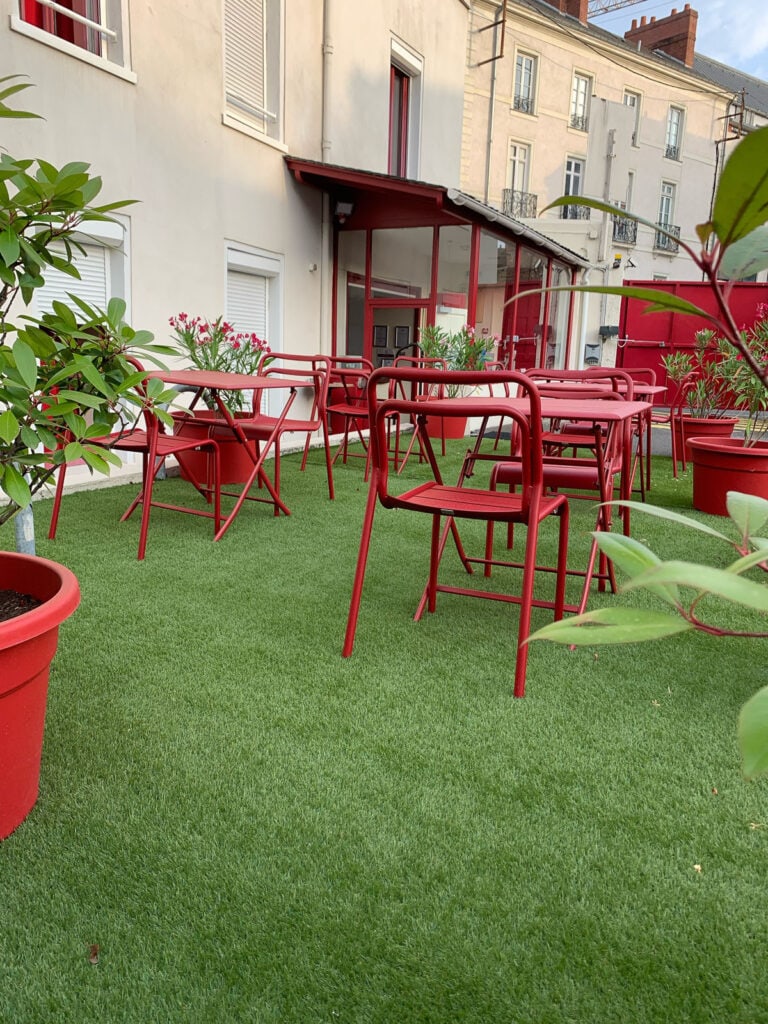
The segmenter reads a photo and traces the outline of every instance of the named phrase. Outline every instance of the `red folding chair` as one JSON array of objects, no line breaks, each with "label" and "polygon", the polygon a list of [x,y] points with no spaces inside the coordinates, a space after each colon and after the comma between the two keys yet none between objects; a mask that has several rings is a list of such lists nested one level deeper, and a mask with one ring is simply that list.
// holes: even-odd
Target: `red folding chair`
[{"label": "red folding chair", "polygon": [[[339,356],[330,358],[331,369],[330,382],[330,397],[329,416],[342,418],[343,424],[343,439],[332,460],[334,465],[341,454],[343,465],[352,457],[365,459],[364,480],[368,480],[370,461],[369,445],[363,434],[363,430],[369,427],[369,415],[366,397],[366,388],[368,380],[374,369],[371,361],[359,356]],[[363,448],[363,453],[348,450],[350,433],[354,430]]]},{"label": "red folding chair", "polygon": [[[255,390],[251,416],[238,418],[237,423],[245,438],[256,443],[257,458],[260,453],[260,445],[270,443],[274,445],[274,490],[279,497],[281,485],[281,440],[285,434],[302,434],[306,437],[300,471],[306,470],[312,434],[318,431],[322,433],[329,497],[333,501],[334,489],[327,412],[328,391],[331,369],[329,358],[321,355],[307,355],[282,352],[265,356],[260,363],[258,374],[265,377],[274,376],[296,383],[297,387],[311,388],[312,396],[308,414],[304,417],[276,416],[261,411],[264,392]],[[215,438],[231,436],[231,429],[220,416],[211,421],[214,428],[210,434]],[[275,503],[275,515],[279,515],[280,506]],[[237,492],[236,497],[242,497],[242,492]]]},{"label": "red folding chair", "polygon": [[[139,540],[138,559],[144,560],[151,511],[152,507],[181,512],[214,519],[214,538],[221,525],[221,496],[219,447],[215,440],[208,438],[187,438],[165,432],[164,426],[152,411],[149,401],[144,402],[140,415],[144,423],[144,429],[133,427],[100,437],[88,439],[87,444],[120,452],[139,453],[142,457],[142,481],[141,490],[121,518],[121,522],[127,520],[138,506],[143,506]],[[170,455],[183,461],[184,454],[192,451],[206,451],[210,453],[213,466],[213,478],[211,487],[201,487],[193,484],[209,505],[213,502],[213,511],[166,503],[153,500],[153,489],[158,473]],[[59,467],[48,538],[55,539],[68,464],[64,463]],[[144,372],[143,366],[133,357],[128,358],[139,372]],[[146,392],[140,384],[139,389],[146,400]]]},{"label": "red folding chair", "polygon": [[[515,371],[498,372],[495,380],[520,388],[527,401],[526,411],[511,407],[509,399],[495,397],[442,399],[432,402],[429,412],[444,416],[497,416],[508,421],[519,438],[522,485],[517,493],[468,485],[465,479],[455,486],[444,484],[429,437],[424,430],[423,441],[433,479],[399,494],[392,491],[386,427],[390,416],[414,417],[423,428],[429,404],[405,397],[378,398],[377,387],[384,386],[389,394],[392,382],[426,388],[442,382],[475,388],[487,383],[484,371],[446,371],[401,367],[375,370],[368,383],[372,470],[342,655],[352,654],[375,511],[378,506],[427,514],[433,519],[429,575],[425,596],[415,616],[418,620],[424,606],[434,613],[438,592],[516,603],[520,606],[514,677],[514,695],[524,696],[528,653],[527,639],[533,606],[553,608],[555,620],[563,615],[568,535],[568,501],[564,495],[543,493],[541,441],[542,425],[538,391],[531,381]],[[446,586],[438,583],[438,571],[449,531],[467,573],[473,572],[458,533],[457,518],[521,524],[527,527],[525,557],[522,563],[522,583],[520,595]],[[553,514],[560,519],[555,601],[534,599],[534,586],[540,523]]]},{"label": "red folding chair", "polygon": [[[552,433],[551,453],[542,458],[543,487],[546,494],[566,494],[571,499],[598,500],[595,531],[610,531],[612,525],[612,501],[615,487],[622,474],[624,454],[624,431],[631,428],[631,423],[592,422],[590,439],[585,434],[575,437],[581,454],[565,455],[574,444],[573,425],[566,420],[563,444],[555,443],[556,434]],[[604,591],[607,582],[614,593],[617,588],[612,562],[600,551],[593,536],[586,569],[577,569],[569,566],[566,574],[583,578],[582,594],[578,605],[565,608],[581,614],[585,610],[592,581],[597,578],[599,591]],[[470,452],[468,459],[494,458],[495,464],[491,473],[490,485],[492,489],[506,485],[513,491],[524,483],[524,463],[520,456],[500,461],[495,457]],[[491,576],[491,566],[513,566],[518,564],[493,557],[494,539],[493,523],[488,523],[484,557],[469,559],[483,564],[485,576]],[[594,390],[577,386],[578,397],[603,402],[627,401],[623,394],[603,388]],[[514,538],[511,526],[507,536],[507,547],[512,549]],[[628,520],[624,518],[624,529],[628,531]]]}]

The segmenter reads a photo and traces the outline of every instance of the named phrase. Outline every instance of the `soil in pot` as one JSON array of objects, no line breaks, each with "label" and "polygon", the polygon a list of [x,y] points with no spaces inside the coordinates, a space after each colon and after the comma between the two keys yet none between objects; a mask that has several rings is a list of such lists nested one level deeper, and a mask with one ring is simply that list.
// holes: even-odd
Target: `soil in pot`
[{"label": "soil in pot", "polygon": [[40,606],[42,602],[36,598],[30,595],[24,594],[14,590],[0,589],[0,622],[8,620]]}]

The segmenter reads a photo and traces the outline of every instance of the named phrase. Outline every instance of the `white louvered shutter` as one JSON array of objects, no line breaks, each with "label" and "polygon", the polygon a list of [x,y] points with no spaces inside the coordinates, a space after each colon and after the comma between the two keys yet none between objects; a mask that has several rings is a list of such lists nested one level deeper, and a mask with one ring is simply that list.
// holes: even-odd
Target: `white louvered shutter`
[{"label": "white louvered shutter", "polygon": [[[109,284],[108,263],[106,257],[106,251],[103,246],[85,245],[85,255],[77,250],[73,251],[73,261],[80,274],[79,280],[51,267],[44,267],[42,271],[45,284],[35,292],[35,303],[38,316],[50,312],[54,301],[60,301],[72,307],[68,293],[73,293],[90,305],[105,309],[108,300]],[[64,250],[57,250],[60,254],[65,255]]]},{"label": "white louvered shutter", "polygon": [[265,0],[225,0],[225,82],[227,102],[244,111],[263,120],[267,103],[266,88],[266,77]]},{"label": "white louvered shutter", "polygon": [[[260,338],[269,342],[267,335],[268,311],[268,295],[267,278],[261,275],[232,270],[227,271],[226,318],[238,332],[254,333]],[[263,402],[262,410],[271,413],[274,402],[269,400],[273,397],[268,395],[267,400]],[[251,404],[252,394],[248,393],[245,397],[247,406]]]}]

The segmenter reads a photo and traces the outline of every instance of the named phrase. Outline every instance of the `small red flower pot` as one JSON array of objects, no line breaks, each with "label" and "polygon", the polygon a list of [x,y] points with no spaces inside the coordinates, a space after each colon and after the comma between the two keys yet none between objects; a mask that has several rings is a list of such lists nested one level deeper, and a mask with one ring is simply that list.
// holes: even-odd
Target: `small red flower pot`
[{"label": "small red flower pot", "polygon": [[79,606],[80,592],[76,578],[68,569],[54,562],[33,556],[0,552],[0,589],[8,589],[32,596],[43,602],[39,607],[0,623],[0,840],[6,838],[27,816],[37,800],[50,665],[57,647],[59,625]]},{"label": "small red flower pot", "polygon": [[719,438],[693,437],[687,440],[693,466],[693,506],[698,510],[721,516],[727,515],[726,496],[728,491],[735,491],[759,496],[768,500],[768,442],[756,442],[754,446],[746,447],[742,438]]},{"label": "small red flower pot", "polygon": [[432,439],[458,439],[465,436],[467,427],[467,418],[455,416],[448,417],[426,416],[426,426],[427,432]]}]

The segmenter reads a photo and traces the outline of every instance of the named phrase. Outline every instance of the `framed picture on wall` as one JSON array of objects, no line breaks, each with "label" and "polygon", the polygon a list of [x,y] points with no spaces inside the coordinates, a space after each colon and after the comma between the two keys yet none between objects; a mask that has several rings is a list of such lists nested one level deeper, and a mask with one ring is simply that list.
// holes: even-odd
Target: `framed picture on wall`
[{"label": "framed picture on wall", "polygon": [[393,358],[393,353],[389,352],[382,355],[379,360],[379,365],[383,367],[392,366],[394,357]]},{"label": "framed picture on wall", "polygon": [[374,347],[386,348],[388,339],[388,327],[385,325],[374,325]]},{"label": "framed picture on wall", "polygon": [[395,329],[395,344],[396,348],[401,349],[408,347],[410,343],[410,328],[407,326],[397,326]]}]

